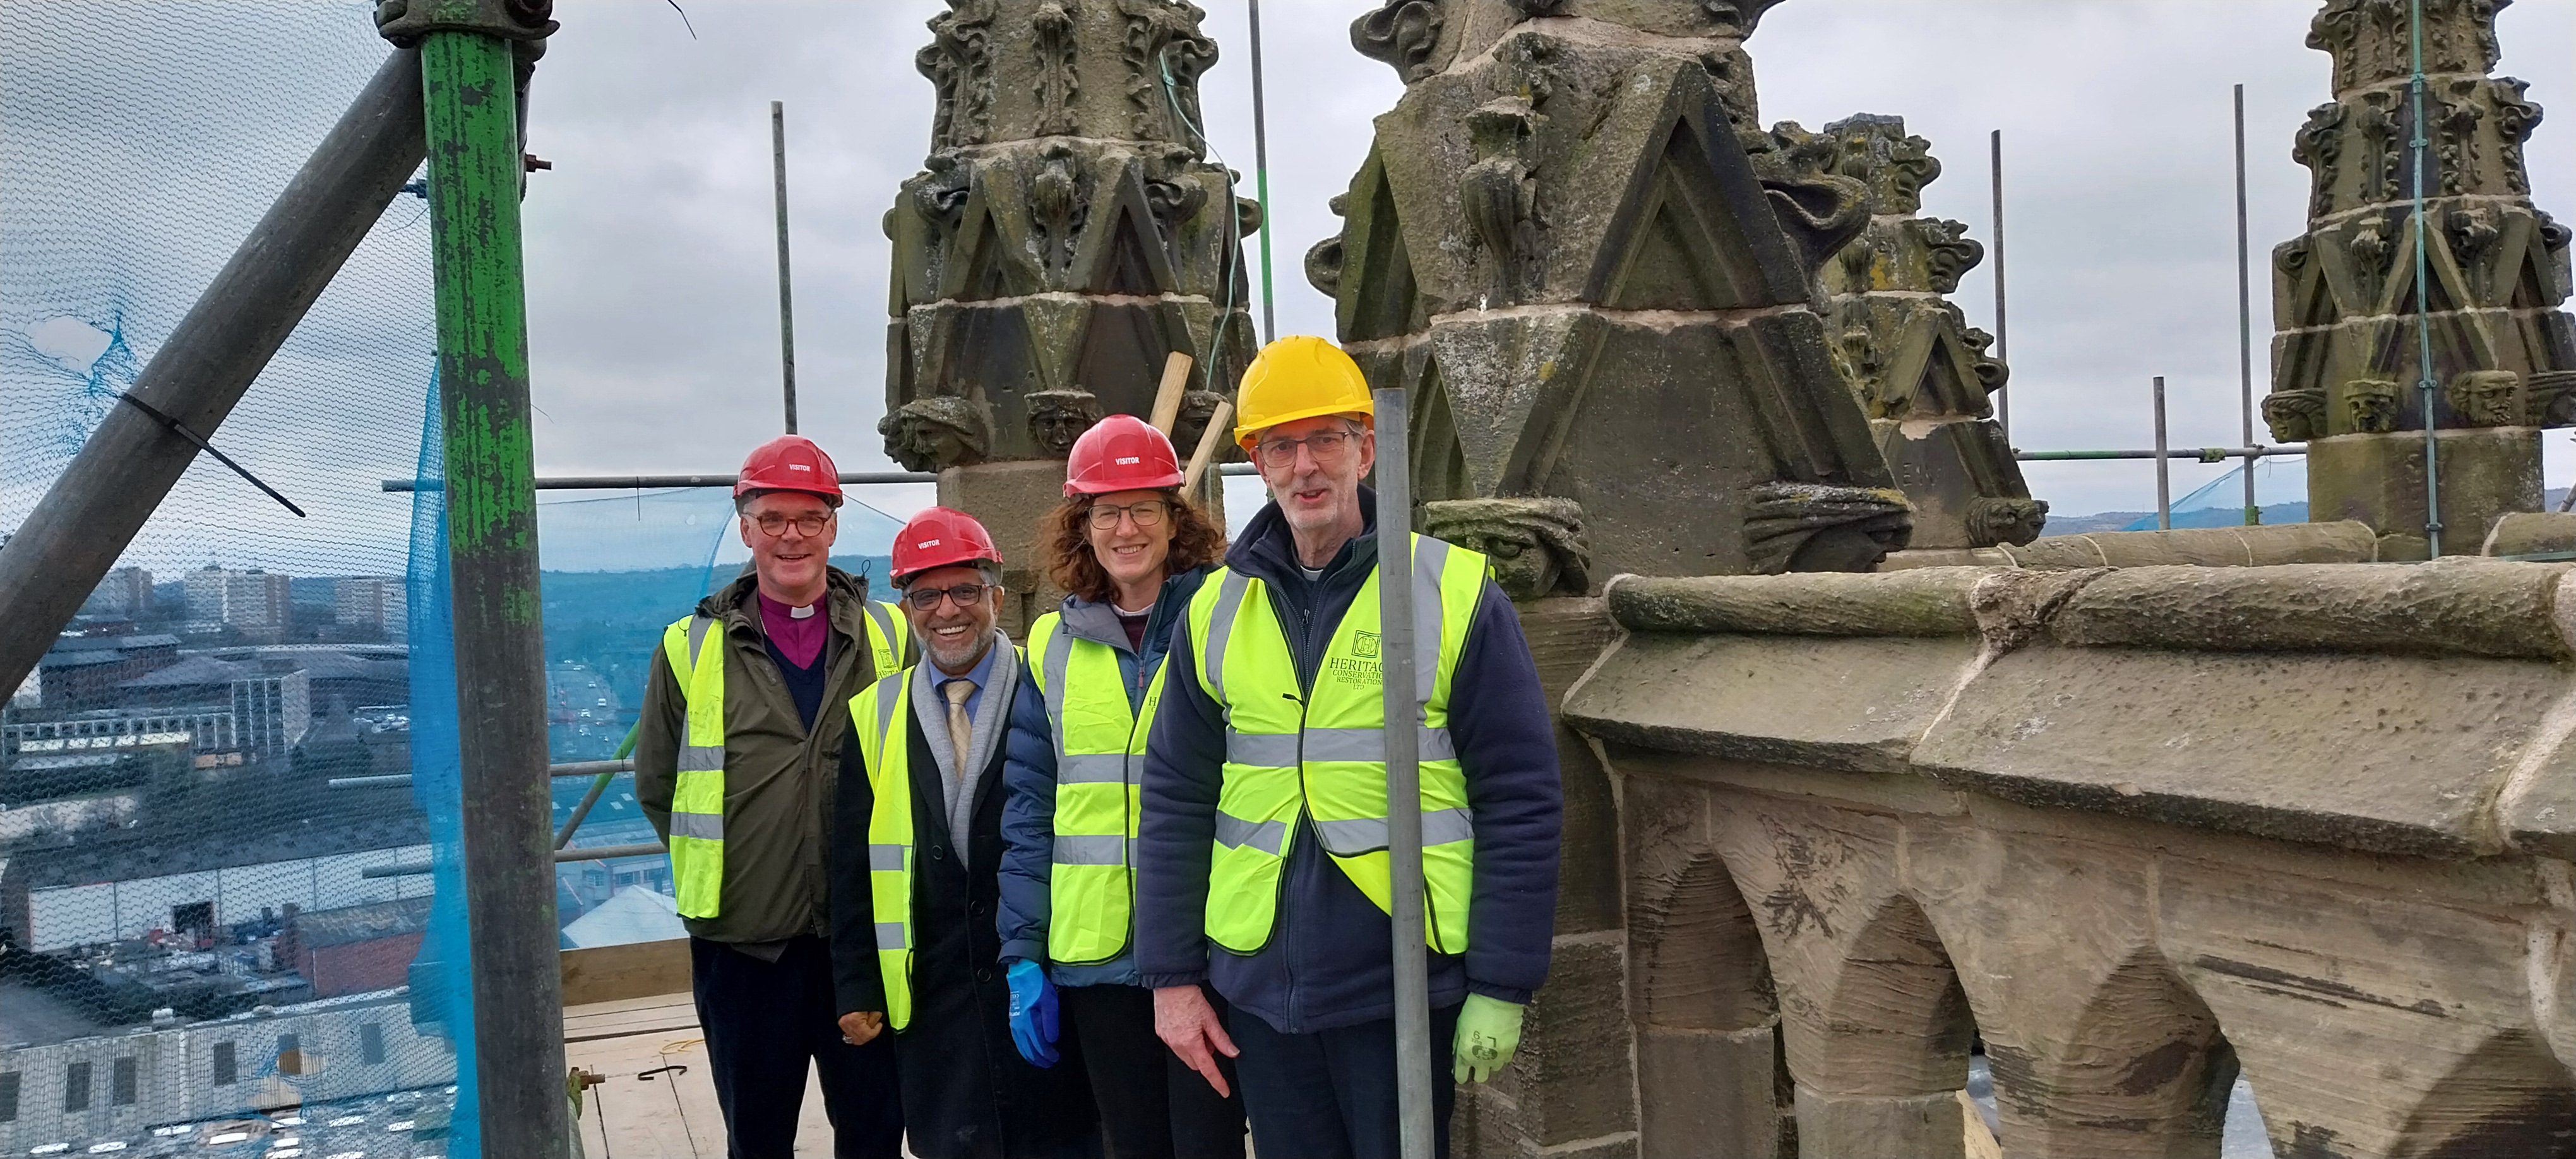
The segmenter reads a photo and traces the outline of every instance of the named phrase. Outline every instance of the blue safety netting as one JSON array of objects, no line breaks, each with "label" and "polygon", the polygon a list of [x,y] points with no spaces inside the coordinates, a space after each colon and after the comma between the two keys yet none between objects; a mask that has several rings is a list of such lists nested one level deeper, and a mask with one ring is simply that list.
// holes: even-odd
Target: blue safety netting
[{"label": "blue safety netting", "polygon": [[[2253,460],[2251,466],[2238,465],[2225,470],[2171,503],[2170,526],[2176,528],[2238,526],[2247,523],[2244,485],[2249,469],[2255,484],[2255,501],[2262,524],[2307,522],[2309,513],[2305,456],[2280,456]],[[2125,526],[2122,530],[2155,530],[2159,520],[2153,511]],[[2177,463],[2176,471],[2190,469]]]}]

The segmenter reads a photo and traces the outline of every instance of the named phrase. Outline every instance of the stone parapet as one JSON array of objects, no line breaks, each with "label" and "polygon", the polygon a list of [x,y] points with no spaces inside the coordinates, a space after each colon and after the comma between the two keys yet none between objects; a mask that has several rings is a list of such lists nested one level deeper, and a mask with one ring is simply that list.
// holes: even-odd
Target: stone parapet
[{"label": "stone parapet", "polygon": [[2366,522],[2342,521],[2148,531],[2102,532],[2046,537],[2027,544],[1965,550],[1913,549],[1891,553],[1877,568],[1882,572],[1928,567],[2003,566],[2051,570],[2184,564],[2207,567],[2256,567],[2294,563],[2358,563],[2378,560],[2380,546],[2376,532]]},{"label": "stone parapet", "polygon": [[2248,1079],[2277,1153],[2322,1156],[2559,1154],[2576,1125],[2576,872],[2576,636],[2568,565],[2464,559],[2431,563],[2127,569],[1936,568],[1867,575],[1610,580],[1603,603],[1624,634],[1562,701],[1563,720],[1590,742],[1619,790],[1640,1155],[1771,1154],[1750,1069],[1776,1031],[1798,1154],[1959,1156],[1978,1133],[1955,1098],[1980,1045],[1991,1073],[2006,1153],[2054,1159],[2214,1154],[2237,1077]]}]

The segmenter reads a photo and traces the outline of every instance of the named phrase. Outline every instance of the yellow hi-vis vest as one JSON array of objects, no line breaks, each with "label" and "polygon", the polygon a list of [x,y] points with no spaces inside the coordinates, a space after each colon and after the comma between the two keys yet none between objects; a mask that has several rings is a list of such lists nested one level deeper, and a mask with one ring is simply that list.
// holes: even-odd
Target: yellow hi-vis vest
[{"label": "yellow hi-vis vest", "polygon": [[[1250,954],[1265,946],[1274,926],[1290,839],[1302,815],[1311,817],[1320,843],[1344,874],[1382,910],[1392,912],[1377,574],[1374,570],[1328,639],[1310,695],[1301,695],[1292,651],[1262,581],[1226,568],[1211,576],[1190,604],[1189,616],[1199,681],[1225,713],[1227,754],[1218,804],[1205,929],[1211,940],[1232,952]],[[1417,719],[1427,945],[1446,955],[1466,952],[1474,837],[1463,776],[1446,724],[1454,670],[1483,590],[1487,560],[1477,553],[1417,534],[1413,539]]]},{"label": "yellow hi-vis vest", "polygon": [[1054,799],[1048,956],[1055,963],[1083,965],[1111,961],[1127,948],[1133,912],[1132,843],[1138,832],[1145,747],[1162,691],[1162,662],[1140,675],[1146,683],[1140,711],[1131,711],[1116,648],[1064,632],[1061,613],[1051,612],[1037,619],[1028,636],[1028,654],[1040,659],[1032,673],[1045,700],[1056,747],[1057,786]]},{"label": "yellow hi-vis vest", "polygon": [[[909,774],[912,667],[878,679],[850,701],[851,716],[873,797],[867,851],[875,938],[887,1007],[884,1012],[890,1026],[898,1032],[907,1028],[912,1014],[913,906],[916,850],[911,778]],[[1017,663],[1020,652],[1015,647],[1011,656],[998,657],[995,663]]]},{"label": "yellow hi-vis vest", "polygon": [[662,639],[670,669],[686,698],[686,717],[678,753],[676,782],[669,820],[668,849],[679,914],[690,919],[718,917],[724,864],[725,748],[724,705],[724,644],[720,625],[709,617],[692,615],[670,623]]},{"label": "yellow hi-vis vest", "polygon": [[866,642],[870,649],[874,663],[872,671],[880,676],[892,673],[904,667],[910,634],[909,622],[897,602],[863,601],[862,606],[866,628]]}]

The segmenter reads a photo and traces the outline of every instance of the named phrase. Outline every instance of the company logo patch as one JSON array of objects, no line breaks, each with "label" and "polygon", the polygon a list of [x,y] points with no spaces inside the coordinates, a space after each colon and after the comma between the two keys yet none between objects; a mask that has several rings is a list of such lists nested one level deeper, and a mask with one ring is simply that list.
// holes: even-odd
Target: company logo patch
[{"label": "company logo patch", "polygon": [[1354,655],[1361,658],[1376,658],[1380,655],[1381,637],[1377,632],[1362,631],[1355,634]]}]

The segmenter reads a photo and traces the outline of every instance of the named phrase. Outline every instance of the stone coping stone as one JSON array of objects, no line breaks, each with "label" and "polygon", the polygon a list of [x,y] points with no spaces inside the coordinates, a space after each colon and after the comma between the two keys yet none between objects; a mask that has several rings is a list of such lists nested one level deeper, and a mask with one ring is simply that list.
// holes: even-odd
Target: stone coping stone
[{"label": "stone coping stone", "polygon": [[1970,598],[1979,581],[2001,569],[1970,567],[1912,569],[1890,573],[1796,573],[1788,575],[1662,578],[1623,575],[1613,578],[1604,590],[1614,618],[1630,631],[1805,636],[1971,636],[1979,630]]},{"label": "stone coping stone", "polygon": [[2469,656],[2566,660],[2572,651],[2554,612],[2567,566],[2461,559],[2422,564],[2319,564],[2248,568],[2154,567],[2111,570],[2065,600],[2048,620],[2049,633],[2061,644],[2085,647],[2156,648],[2189,651],[2307,651]]},{"label": "stone coping stone", "polygon": [[2297,563],[2374,562],[2380,541],[2368,524],[2356,521],[2333,522],[2087,533],[2043,537],[2025,545],[2004,545],[1985,548],[1911,549],[1890,554],[1877,568],[1881,572],[1944,566],[2007,566],[2041,570],[2168,565],[2252,567]]},{"label": "stone coping stone", "polygon": [[2407,856],[2460,857],[2499,853],[2504,845],[2491,806],[2571,685],[2563,665],[2457,655],[2307,654],[2065,648],[2042,644],[1996,658],[1964,688],[1911,754],[1914,766],[1948,784],[2031,805],[2135,816],[2173,824]]},{"label": "stone coping stone", "polygon": [[1565,699],[1562,718],[1573,728],[1603,740],[1735,760],[1859,772],[1908,772],[1908,754],[1973,668],[1983,646],[1976,636],[1822,639],[1750,635],[1723,636],[1641,633],[1623,639]]}]

